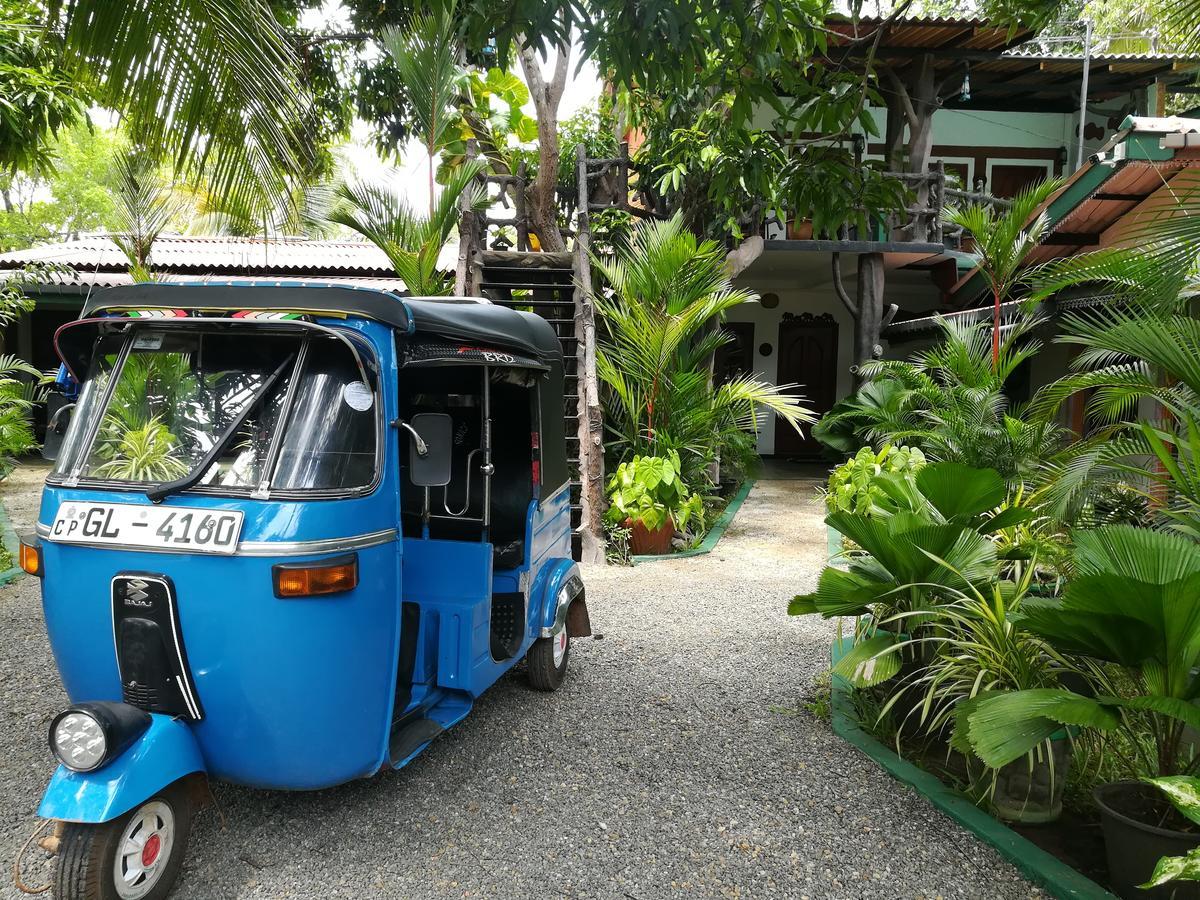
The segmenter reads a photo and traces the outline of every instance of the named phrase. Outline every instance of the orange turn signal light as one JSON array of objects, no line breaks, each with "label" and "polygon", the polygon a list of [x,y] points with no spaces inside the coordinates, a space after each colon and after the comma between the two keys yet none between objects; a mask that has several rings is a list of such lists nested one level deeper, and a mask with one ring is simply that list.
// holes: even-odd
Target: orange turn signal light
[{"label": "orange turn signal light", "polygon": [[43,576],[43,565],[41,549],[38,543],[22,538],[19,547],[19,567],[28,574],[39,577]]},{"label": "orange turn signal light", "polygon": [[338,594],[353,590],[358,584],[358,566],[356,553],[345,556],[313,563],[291,564],[280,564],[273,566],[274,589],[276,597],[289,598]]}]

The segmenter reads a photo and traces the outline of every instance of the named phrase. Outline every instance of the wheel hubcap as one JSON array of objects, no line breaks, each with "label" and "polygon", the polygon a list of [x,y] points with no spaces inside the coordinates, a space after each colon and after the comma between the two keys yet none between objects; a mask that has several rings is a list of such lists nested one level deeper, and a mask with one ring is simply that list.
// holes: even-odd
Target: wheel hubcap
[{"label": "wheel hubcap", "polygon": [[113,872],[116,891],[121,900],[138,900],[148,894],[160,879],[170,857],[175,831],[174,813],[166,803],[157,800],[143,805],[137,810],[126,827],[119,842]]},{"label": "wheel hubcap", "polygon": [[555,667],[561,666],[563,659],[565,655],[568,642],[568,636],[565,624],[553,638],[553,660]]}]

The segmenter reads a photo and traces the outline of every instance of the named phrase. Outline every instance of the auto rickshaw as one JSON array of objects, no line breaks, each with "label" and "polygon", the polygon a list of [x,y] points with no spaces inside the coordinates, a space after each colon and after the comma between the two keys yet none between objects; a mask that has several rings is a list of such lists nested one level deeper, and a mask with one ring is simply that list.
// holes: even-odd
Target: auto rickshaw
[{"label": "auto rickshaw", "polygon": [[43,493],[36,533],[22,539],[21,565],[41,580],[46,630],[70,703],[50,724],[49,747],[59,762],[37,813],[55,825],[43,846],[56,853],[54,895],[71,900],[156,900],[168,894],[181,866],[191,823],[210,778],[265,789],[319,790],[407,763],[468,714],[476,698],[523,659],[532,688],[554,691],[565,677],[572,638],[591,634],[583,584],[571,555],[569,481],[564,434],[562,353],[551,325],[535,315],[468,298],[417,298],[342,286],[205,284],[138,284],[99,293],[54,337],[70,402],[53,413],[46,445],[55,462]]}]

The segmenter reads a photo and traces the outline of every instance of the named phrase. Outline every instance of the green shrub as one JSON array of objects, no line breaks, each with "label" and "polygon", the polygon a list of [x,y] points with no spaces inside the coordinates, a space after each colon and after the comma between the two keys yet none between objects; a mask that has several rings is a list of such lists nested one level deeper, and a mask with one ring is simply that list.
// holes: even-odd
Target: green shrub
[{"label": "green shrub", "polygon": [[681,460],[677,451],[672,450],[665,456],[636,456],[620,465],[608,483],[610,506],[607,515],[608,521],[615,523],[640,522],[648,531],[657,531],[672,517],[676,529],[684,531],[692,520],[696,520],[702,530],[704,514],[701,494],[689,491],[681,476]]},{"label": "green shrub", "polygon": [[925,465],[926,460],[922,450],[915,448],[885,444],[878,453],[868,446],[862,447],[855,456],[833,470],[830,476],[825,501],[829,512],[848,512],[871,514],[884,507],[891,507],[891,502],[878,481],[879,476],[885,474],[912,474]]}]

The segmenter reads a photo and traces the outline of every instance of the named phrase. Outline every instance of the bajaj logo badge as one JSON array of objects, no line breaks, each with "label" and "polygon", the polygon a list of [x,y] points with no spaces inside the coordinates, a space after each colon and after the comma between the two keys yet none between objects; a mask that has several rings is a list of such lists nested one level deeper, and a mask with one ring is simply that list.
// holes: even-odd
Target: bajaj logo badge
[{"label": "bajaj logo badge", "polygon": [[139,579],[132,579],[126,582],[125,589],[125,605],[147,608],[152,606],[152,602],[147,599],[148,595],[145,590],[147,583]]}]

